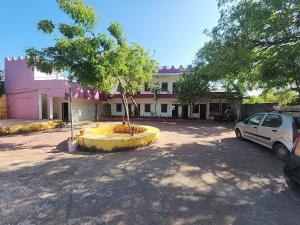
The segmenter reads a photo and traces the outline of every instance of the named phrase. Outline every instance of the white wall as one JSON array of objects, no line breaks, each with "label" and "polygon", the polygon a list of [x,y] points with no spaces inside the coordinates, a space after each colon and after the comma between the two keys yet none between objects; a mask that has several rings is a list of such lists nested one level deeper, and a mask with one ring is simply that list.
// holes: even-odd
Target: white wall
[{"label": "white wall", "polygon": [[[86,100],[78,99],[72,99],[73,113],[73,120],[74,122],[86,120],[93,120],[95,119],[95,115],[96,109],[95,102]],[[63,99],[65,98],[54,98],[53,101],[53,113],[58,115],[58,119],[62,119],[62,103],[64,102],[68,102],[70,101]],[[70,113],[70,108],[69,111]]]},{"label": "white wall", "polygon": [[[179,118],[182,114],[182,108],[180,104],[172,99],[158,99],[157,104],[157,111],[158,117],[172,117],[172,104],[177,104],[179,105],[178,110]],[[150,98],[148,99],[135,99],[136,103],[141,105],[140,106],[140,116],[145,117],[147,117],[156,116],[155,105],[155,99]],[[116,112],[116,104],[119,103],[121,104],[121,100],[119,99],[112,99],[111,101],[110,99],[112,116],[123,116],[124,114],[124,108],[122,104],[122,111],[123,112]],[[162,114],[161,110],[161,104],[166,104],[168,105],[167,112]],[[150,108],[152,112],[145,112],[145,104],[151,104]],[[130,102],[128,103],[131,104],[131,111],[133,115],[134,113],[134,104]]]}]

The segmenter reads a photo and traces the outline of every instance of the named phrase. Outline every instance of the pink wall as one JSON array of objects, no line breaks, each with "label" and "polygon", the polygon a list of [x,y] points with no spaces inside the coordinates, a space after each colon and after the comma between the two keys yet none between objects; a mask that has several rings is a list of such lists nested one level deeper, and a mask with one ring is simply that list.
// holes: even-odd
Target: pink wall
[{"label": "pink wall", "polygon": [[[7,96],[8,118],[21,119],[39,119],[39,97],[38,97],[40,93],[46,93],[48,97],[48,116],[50,110],[49,105],[50,107],[49,101],[50,97],[65,97],[68,90],[68,82],[64,80],[55,79],[49,80],[34,80],[34,71],[30,68],[27,67],[26,60],[20,57],[18,58],[10,58],[12,59],[5,58],[5,92]],[[90,100],[105,100],[105,96],[100,92],[85,88],[83,88],[77,84],[72,84],[72,97],[85,99]]]}]

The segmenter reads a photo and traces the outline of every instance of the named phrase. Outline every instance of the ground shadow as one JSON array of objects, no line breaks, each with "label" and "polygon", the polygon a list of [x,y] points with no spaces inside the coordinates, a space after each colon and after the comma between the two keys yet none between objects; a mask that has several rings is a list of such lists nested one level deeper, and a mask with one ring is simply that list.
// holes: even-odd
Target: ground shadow
[{"label": "ground shadow", "polygon": [[[0,171],[1,184],[0,189],[0,224],[20,222],[38,224],[81,224],[85,223],[98,224],[208,224],[299,224],[300,214],[299,206],[300,202],[299,196],[287,189],[282,174],[283,162],[277,160],[275,156],[265,149],[245,142],[241,142],[233,138],[224,138],[220,141],[212,141],[208,144],[190,143],[182,144],[170,143],[162,148],[154,144],[137,151],[131,151],[108,154],[78,155],[63,154],[48,161],[45,160],[37,164],[9,171]],[[59,149],[64,149],[66,143],[61,143]]]}]

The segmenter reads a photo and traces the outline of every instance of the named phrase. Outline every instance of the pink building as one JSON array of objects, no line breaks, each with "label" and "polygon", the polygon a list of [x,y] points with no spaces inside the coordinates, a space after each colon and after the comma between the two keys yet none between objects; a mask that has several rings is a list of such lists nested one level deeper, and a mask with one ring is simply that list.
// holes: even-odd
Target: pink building
[{"label": "pink building", "polygon": [[[69,90],[69,84],[63,77],[58,74],[53,74],[49,75],[38,71],[28,67],[24,58],[18,57],[20,58],[5,58],[5,92],[7,96],[8,118],[37,120],[38,119],[58,119],[69,120],[70,111],[69,107],[69,103],[67,98]],[[97,91],[89,89],[83,88],[76,84],[72,84],[72,97],[74,97],[73,111],[74,121],[94,119],[101,107],[100,101],[104,99],[104,95]]]}]

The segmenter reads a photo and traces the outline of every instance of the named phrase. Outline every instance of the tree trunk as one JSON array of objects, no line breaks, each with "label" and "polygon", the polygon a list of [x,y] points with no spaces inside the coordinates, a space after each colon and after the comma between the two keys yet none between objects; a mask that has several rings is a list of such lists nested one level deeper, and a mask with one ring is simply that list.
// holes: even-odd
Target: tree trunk
[{"label": "tree trunk", "polygon": [[121,90],[122,100],[123,105],[125,112],[125,117],[127,121],[127,123],[130,127],[130,121],[128,109],[128,104],[126,96],[124,92],[122,91]]},{"label": "tree trunk", "polygon": [[135,107],[135,109],[138,113],[138,116],[140,116],[139,108],[138,105],[134,99],[132,95],[130,95],[130,98]]},{"label": "tree trunk", "polygon": [[155,109],[156,117],[158,117],[157,110],[157,103],[158,99],[157,101],[157,95],[155,93],[155,101],[156,99],[155,104]]},{"label": "tree trunk", "polygon": [[69,97],[70,109],[70,113],[71,129],[71,140],[74,141],[74,134],[73,119],[73,114],[72,99],[72,91],[71,84],[68,85],[70,85],[69,88]]},{"label": "tree trunk", "polygon": [[126,95],[124,91],[124,88],[121,81],[119,77],[118,78],[119,84],[119,88],[121,93],[123,106],[125,111],[125,116],[127,121],[128,129],[129,127],[129,132],[132,136],[133,135],[132,128],[131,130],[130,118],[128,107],[128,103]]}]

